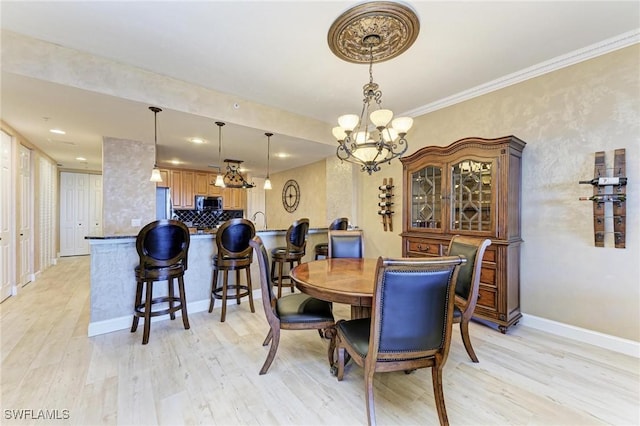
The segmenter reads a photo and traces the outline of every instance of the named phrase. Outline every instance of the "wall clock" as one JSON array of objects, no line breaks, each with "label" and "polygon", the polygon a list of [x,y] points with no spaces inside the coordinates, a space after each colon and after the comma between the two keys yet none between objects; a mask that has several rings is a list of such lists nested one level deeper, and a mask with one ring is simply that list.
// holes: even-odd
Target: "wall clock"
[{"label": "wall clock", "polygon": [[300,189],[298,183],[294,180],[288,180],[284,185],[282,193],[282,198],[283,206],[287,212],[293,213],[297,208],[299,203],[300,197]]}]

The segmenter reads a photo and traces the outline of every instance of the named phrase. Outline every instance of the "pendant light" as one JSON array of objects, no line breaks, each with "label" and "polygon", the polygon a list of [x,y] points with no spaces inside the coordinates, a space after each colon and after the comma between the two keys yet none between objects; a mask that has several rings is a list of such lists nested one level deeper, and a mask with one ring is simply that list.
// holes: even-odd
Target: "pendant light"
[{"label": "pendant light", "polygon": [[157,165],[157,113],[163,111],[157,107],[148,107],[154,114],[154,154],[155,156],[154,165],[150,179],[151,182],[162,182],[162,178],[159,169]]},{"label": "pendant light", "polygon": [[264,190],[270,190],[273,188],[272,187],[269,175],[270,167],[270,137],[274,135],[273,134],[268,132],[264,134],[267,136],[268,140],[267,162],[267,173],[266,178],[264,184]]},{"label": "pendant light", "polygon": [[218,187],[225,187],[224,178],[222,173],[222,169],[221,164],[222,164],[221,155],[221,130],[223,125],[224,127],[225,123],[223,122],[216,122],[214,123],[218,126],[219,132],[219,148],[218,146],[219,159],[218,163],[219,167],[219,171],[215,181],[214,185]]}]

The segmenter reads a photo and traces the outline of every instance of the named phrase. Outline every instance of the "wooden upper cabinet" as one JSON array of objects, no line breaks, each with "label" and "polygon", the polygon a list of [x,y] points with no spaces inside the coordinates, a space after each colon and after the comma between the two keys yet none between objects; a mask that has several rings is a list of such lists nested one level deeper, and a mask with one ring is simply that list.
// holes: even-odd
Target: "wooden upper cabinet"
[{"label": "wooden upper cabinet", "polygon": [[246,189],[240,188],[224,188],[223,193],[223,208],[230,210],[244,210],[246,203]]},{"label": "wooden upper cabinet", "polygon": [[195,195],[194,191],[195,171],[182,170],[182,207],[186,209],[191,209],[195,208]]},{"label": "wooden upper cabinet", "polygon": [[170,186],[173,207],[180,209],[195,209],[195,195],[212,196],[223,196],[223,208],[230,210],[244,210],[246,207],[246,190],[241,188],[222,188],[212,185],[216,178],[217,173],[180,169],[162,169],[161,172],[167,173],[167,178],[163,177],[163,182],[157,185]]},{"label": "wooden upper cabinet", "polygon": [[162,180],[162,182],[157,182],[156,185],[158,187],[170,187],[170,171],[167,169],[160,169],[160,173]]},{"label": "wooden upper cabinet", "polygon": [[169,171],[170,192],[172,204],[174,208],[183,208],[182,199],[182,171],[173,169]]},{"label": "wooden upper cabinet", "polygon": [[209,173],[205,172],[195,172],[194,183],[194,191],[195,195],[208,195],[209,187]]}]

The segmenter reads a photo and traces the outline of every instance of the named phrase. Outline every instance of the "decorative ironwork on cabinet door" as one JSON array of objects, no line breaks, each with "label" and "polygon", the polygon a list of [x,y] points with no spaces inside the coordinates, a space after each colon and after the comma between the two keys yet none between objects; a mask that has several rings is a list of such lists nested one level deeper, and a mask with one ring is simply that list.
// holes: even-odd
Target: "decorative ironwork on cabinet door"
[{"label": "decorative ironwork on cabinet door", "polygon": [[465,160],[453,165],[451,169],[451,216],[450,230],[479,231],[490,231],[492,227],[492,213],[491,208],[492,204],[492,163],[469,160]]},{"label": "decorative ironwork on cabinet door", "polygon": [[411,223],[412,227],[425,228],[442,228],[442,170],[440,167],[428,166],[413,173],[411,185],[412,190]]}]

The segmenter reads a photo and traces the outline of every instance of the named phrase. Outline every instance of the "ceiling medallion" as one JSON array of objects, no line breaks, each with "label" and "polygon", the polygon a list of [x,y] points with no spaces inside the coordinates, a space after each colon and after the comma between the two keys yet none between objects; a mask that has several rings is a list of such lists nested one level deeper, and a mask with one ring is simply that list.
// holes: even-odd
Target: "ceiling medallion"
[{"label": "ceiling medallion", "polygon": [[417,16],[414,11],[405,5],[393,2],[380,1],[361,4],[346,11],[333,22],[328,34],[328,44],[333,53],[343,60],[354,63],[375,63],[385,61],[395,57],[407,50],[414,42],[418,36],[420,24]]}]

